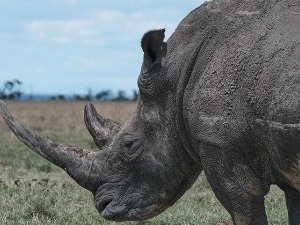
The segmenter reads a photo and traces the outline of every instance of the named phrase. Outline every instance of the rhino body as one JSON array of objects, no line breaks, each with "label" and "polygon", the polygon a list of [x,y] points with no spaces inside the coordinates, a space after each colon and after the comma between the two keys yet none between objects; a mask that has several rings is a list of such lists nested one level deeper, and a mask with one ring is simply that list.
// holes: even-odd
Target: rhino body
[{"label": "rhino body", "polygon": [[1,112],[10,129],[27,145],[40,155],[64,169],[78,184],[94,193],[96,207],[105,219],[120,221],[148,219],[160,213],[177,201],[194,182],[203,169],[216,196],[230,214],[235,225],[257,224],[262,225],[267,224],[264,202],[264,197],[269,191],[271,183],[278,185],[285,193],[289,215],[289,225],[300,225],[300,2],[296,0],[254,0],[250,1],[234,0],[215,0],[204,4],[190,13],[179,25],[168,41],[164,42],[164,30],[154,30],[145,34],[140,43],[144,52],[144,60],[138,81],[139,97],[136,111],[128,121],[121,125],[98,114],[92,104],[88,104],[85,109],[85,119],[86,125],[100,151],[96,152],[84,149],[60,145],[44,139],[26,129],[11,115],[1,101]]}]

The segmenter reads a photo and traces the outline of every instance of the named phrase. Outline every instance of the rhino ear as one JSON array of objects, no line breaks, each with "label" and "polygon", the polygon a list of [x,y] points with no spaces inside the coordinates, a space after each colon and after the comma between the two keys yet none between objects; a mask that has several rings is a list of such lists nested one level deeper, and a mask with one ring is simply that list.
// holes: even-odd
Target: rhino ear
[{"label": "rhino ear", "polygon": [[164,57],[166,53],[166,43],[163,41],[165,37],[165,29],[161,29],[159,30],[152,30],[146,33],[143,37],[141,41],[141,46],[143,50],[144,54],[144,61],[143,65],[147,67],[155,62],[160,62],[163,56]]},{"label": "rhino ear", "polygon": [[153,30],[146,33],[143,37],[141,41],[141,46],[144,52],[144,59],[140,75],[138,81],[138,86],[140,90],[141,96],[146,95],[152,98],[157,98],[157,93],[160,93],[159,88],[162,82],[157,81],[163,79],[160,75],[160,71],[162,67],[161,64],[162,58],[166,55],[167,49],[167,43],[163,42],[165,35],[165,29],[160,30]]}]

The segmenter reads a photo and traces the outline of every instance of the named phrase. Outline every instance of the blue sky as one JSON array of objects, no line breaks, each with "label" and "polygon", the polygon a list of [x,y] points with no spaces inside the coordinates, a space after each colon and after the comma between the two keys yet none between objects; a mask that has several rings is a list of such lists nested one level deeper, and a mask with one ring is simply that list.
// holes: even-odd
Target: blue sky
[{"label": "blue sky", "polygon": [[140,47],[140,39],[145,32],[151,29],[167,28],[166,34],[168,38],[182,19],[192,10],[203,3],[203,0],[66,0],[28,0],[24,1],[10,0],[0,0],[0,86],[7,80],[18,79],[23,82],[23,91],[29,94],[86,94],[89,88],[94,92],[106,89],[131,91],[137,89],[136,82],[142,61],[142,51]]}]

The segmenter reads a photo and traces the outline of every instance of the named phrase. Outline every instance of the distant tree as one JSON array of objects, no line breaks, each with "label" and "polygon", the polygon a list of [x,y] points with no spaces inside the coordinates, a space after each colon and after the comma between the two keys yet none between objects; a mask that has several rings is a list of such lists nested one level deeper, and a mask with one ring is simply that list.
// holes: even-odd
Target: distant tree
[{"label": "distant tree", "polygon": [[77,101],[91,101],[93,99],[92,90],[90,89],[88,89],[88,93],[84,95],[75,94],[73,95],[73,99]]},{"label": "distant tree", "polygon": [[74,100],[78,101],[79,100],[83,100],[83,99],[80,95],[76,94],[73,95]]},{"label": "distant tree", "polygon": [[84,96],[83,100],[91,101],[92,99],[92,90],[90,89],[88,89],[88,93]]},{"label": "distant tree", "polygon": [[22,96],[23,92],[21,90],[22,86],[22,82],[16,79],[11,81],[6,81],[4,84],[2,89],[0,89],[0,98],[7,99],[18,99]]},{"label": "distant tree", "polygon": [[5,96],[3,89],[0,89],[0,99],[4,99],[4,94]]},{"label": "distant tree", "polygon": [[105,90],[98,92],[95,96],[95,98],[99,101],[106,101],[110,99],[112,93],[111,90]]},{"label": "distant tree", "polygon": [[126,94],[124,90],[119,90],[117,94],[117,97],[116,97],[112,100],[117,101],[128,101],[128,97],[127,99]]},{"label": "distant tree", "polygon": [[66,100],[65,96],[61,94],[57,95],[51,96],[50,100],[55,100],[53,101],[57,100],[62,101]]},{"label": "distant tree", "polygon": [[138,97],[138,91],[137,90],[133,90],[133,96],[132,101],[137,101]]},{"label": "distant tree", "polygon": [[57,100],[61,100],[62,101],[66,100],[65,96],[61,94],[57,95]]}]

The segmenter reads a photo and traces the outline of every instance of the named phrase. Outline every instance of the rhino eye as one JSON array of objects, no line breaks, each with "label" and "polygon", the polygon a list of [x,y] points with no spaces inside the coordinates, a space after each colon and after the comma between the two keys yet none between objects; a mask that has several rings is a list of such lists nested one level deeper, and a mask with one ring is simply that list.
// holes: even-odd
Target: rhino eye
[{"label": "rhino eye", "polygon": [[130,140],[125,140],[124,145],[124,146],[127,150],[128,151],[130,152],[128,153],[134,153],[138,146],[138,139],[132,139]]},{"label": "rhino eye", "polygon": [[133,159],[138,156],[141,151],[142,148],[140,148],[141,142],[139,139],[131,137],[125,137],[125,140],[123,141],[122,148],[123,149],[122,153],[126,158],[130,160]]},{"label": "rhino eye", "polygon": [[125,141],[125,147],[129,149],[132,148],[132,147],[134,143],[134,141]]}]

